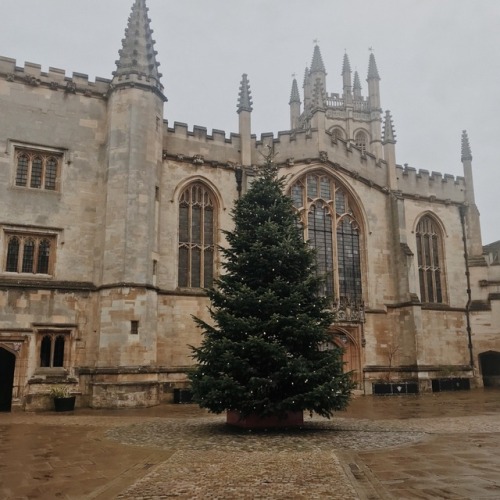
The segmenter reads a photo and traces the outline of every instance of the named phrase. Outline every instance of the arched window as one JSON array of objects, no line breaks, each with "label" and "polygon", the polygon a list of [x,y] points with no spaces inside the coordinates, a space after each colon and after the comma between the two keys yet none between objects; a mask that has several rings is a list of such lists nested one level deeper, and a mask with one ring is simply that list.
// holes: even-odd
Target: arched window
[{"label": "arched window", "polygon": [[427,303],[443,303],[444,301],[442,254],[442,234],[435,220],[429,216],[424,216],[419,222],[416,229],[416,239],[421,301]]},{"label": "arched window", "polygon": [[213,194],[201,183],[197,182],[188,186],[181,194],[179,202],[179,247],[178,270],[178,287],[199,288],[207,288],[212,286],[214,271],[216,213],[215,215],[215,200]]},{"label": "arched window", "polygon": [[368,139],[366,133],[362,131],[360,131],[356,133],[355,138],[355,144],[357,148],[359,148],[364,154],[367,150]]},{"label": "arched window", "polygon": [[341,139],[343,140],[345,137],[345,135],[342,129],[337,127],[336,127],[331,130],[332,138],[336,139],[334,140]]},{"label": "arched window", "polygon": [[354,202],[345,190],[335,179],[321,172],[314,172],[302,177],[292,185],[290,193],[295,207],[300,214],[305,238],[316,251],[318,271],[324,279],[323,291],[324,295],[334,300],[355,302],[359,305],[362,301],[361,265],[359,226],[353,209]]}]

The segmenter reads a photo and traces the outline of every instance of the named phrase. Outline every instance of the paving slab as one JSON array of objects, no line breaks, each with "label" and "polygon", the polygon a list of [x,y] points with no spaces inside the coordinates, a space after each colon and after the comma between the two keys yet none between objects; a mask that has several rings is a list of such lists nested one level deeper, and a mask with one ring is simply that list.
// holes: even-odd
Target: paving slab
[{"label": "paving slab", "polygon": [[223,417],[211,415],[193,405],[162,405],[155,408],[119,411],[80,409],[71,414],[13,412],[0,415],[0,499],[141,499],[146,500],[174,498],[249,499],[403,499],[500,499],[500,391],[475,390],[470,392],[388,397],[365,396],[356,398],[346,412],[338,413],[331,421],[315,416],[306,418],[305,430],[285,433],[236,431],[225,426]]}]

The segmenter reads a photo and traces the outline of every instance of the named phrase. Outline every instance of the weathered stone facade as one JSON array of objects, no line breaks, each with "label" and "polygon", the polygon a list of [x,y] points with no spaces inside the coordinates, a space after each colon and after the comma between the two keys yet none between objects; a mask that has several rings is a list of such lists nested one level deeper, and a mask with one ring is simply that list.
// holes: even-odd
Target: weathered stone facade
[{"label": "weathered stone facade", "polygon": [[[33,63],[18,68],[14,59],[0,58],[0,353],[4,368],[3,398],[30,409],[50,406],[49,391],[54,383],[65,384],[79,396],[77,404],[98,407],[148,406],[172,399],[173,390],[187,387],[186,373],[192,363],[190,346],[200,344],[200,335],[191,316],[209,319],[203,283],[180,284],[183,271],[192,279],[198,249],[202,254],[201,276],[221,273],[220,258],[210,245],[225,245],[221,229],[230,229],[232,204],[247,188],[263,155],[273,150],[293,198],[303,184],[321,183],[321,193],[306,192],[304,206],[296,205],[307,227],[311,210],[332,210],[341,192],[350,209],[338,209],[332,227],[324,233],[335,239],[324,262],[332,276],[332,296],[338,315],[331,328],[332,342],[344,346],[346,367],[355,371],[361,389],[370,394],[374,383],[391,381],[416,383],[422,390],[431,390],[432,380],[451,376],[471,379],[473,385],[483,384],[482,365],[487,364],[485,383],[498,383],[498,373],[489,373],[500,348],[500,282],[498,248],[491,244],[483,250],[472,182],[472,158],[466,134],[462,137],[463,178],[397,165],[395,134],[389,112],[382,116],[378,70],[372,53],[368,64],[368,96],[363,97],[357,71],[352,82],[348,56],[344,57],[342,93],[326,93],[326,74],[318,45],[305,75],[303,105],[294,79],[290,101],[291,129],[277,134],[251,135],[252,103],[247,75],[243,76],[238,106],[239,132],[232,134],[176,123],[170,127],[162,112],[165,98],[144,0],[135,0],[114,77],[91,82],[83,75],[52,68],[46,73]],[[182,244],[180,233],[188,205],[190,227],[194,227],[194,207],[205,202],[183,201],[187,188],[201,185],[211,199],[208,210],[215,229],[205,225],[203,234],[213,231],[215,242]],[[339,221],[346,219],[354,229],[345,239]],[[341,287],[343,282],[358,282],[356,295]],[[430,221],[433,233],[422,233],[421,221]],[[191,257],[185,268],[180,255],[183,247]],[[335,194],[325,195],[326,185],[334,187]],[[422,293],[422,279],[430,286]]]}]

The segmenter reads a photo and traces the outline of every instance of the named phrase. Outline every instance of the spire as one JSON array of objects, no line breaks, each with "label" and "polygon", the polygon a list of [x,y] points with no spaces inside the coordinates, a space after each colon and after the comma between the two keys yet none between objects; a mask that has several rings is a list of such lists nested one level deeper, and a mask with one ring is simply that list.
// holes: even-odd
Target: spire
[{"label": "spire", "polygon": [[368,76],[367,80],[374,79],[380,80],[380,79],[375,59],[373,52],[370,55],[369,61]]},{"label": "spire", "polygon": [[343,64],[342,75],[349,73],[350,75],[351,71],[350,63],[347,53],[344,53]]},{"label": "spire", "polygon": [[461,147],[461,160],[462,162],[467,161],[472,161],[472,155],[470,147],[468,135],[466,130],[462,130]]},{"label": "spire", "polygon": [[305,88],[307,84],[309,75],[309,69],[306,65],[304,76],[303,84],[303,88]]},{"label": "spire", "polygon": [[240,86],[239,96],[238,103],[238,113],[245,111],[252,112],[253,108],[252,107],[252,103],[250,87],[248,79],[246,74],[242,74],[242,80]]},{"label": "spire", "polygon": [[289,104],[296,103],[301,103],[298,88],[297,82],[296,78],[293,78],[292,86]]},{"label": "spire", "polygon": [[324,65],[320,51],[319,46],[316,44],[314,48],[313,56],[311,64],[311,73],[317,72],[321,72],[326,74],[325,66]]},{"label": "spire", "polygon": [[150,27],[150,20],[147,13],[149,9],[146,6],[146,0],[135,0],[128,20],[128,24],[125,30],[125,36],[122,40],[122,48],[119,52],[119,60],[116,61],[117,68],[113,75],[113,83],[117,84],[124,83],[130,83],[131,80],[138,84],[152,85],[163,92],[163,87],[160,82],[161,74],[158,70],[159,63],[156,60],[157,52],[153,49],[155,42],[152,38],[153,31]]},{"label": "spire", "polygon": [[396,143],[396,139],[395,141],[396,136],[394,130],[393,121],[389,110],[387,110],[385,114],[384,127],[382,139],[383,144],[384,143]]}]

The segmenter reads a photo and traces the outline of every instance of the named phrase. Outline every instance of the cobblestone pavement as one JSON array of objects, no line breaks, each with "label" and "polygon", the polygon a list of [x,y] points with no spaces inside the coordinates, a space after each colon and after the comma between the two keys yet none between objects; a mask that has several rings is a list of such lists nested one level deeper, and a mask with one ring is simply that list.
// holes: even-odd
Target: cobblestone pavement
[{"label": "cobblestone pavement", "polygon": [[13,412],[0,415],[0,499],[200,499],[398,499],[500,499],[500,391],[477,390],[468,392],[399,397],[357,397],[346,412],[339,413],[331,421],[318,417],[306,418],[305,430],[285,433],[236,431],[225,427],[223,416],[212,416],[193,405],[167,405],[141,410],[109,411],[81,409],[71,414]]}]

